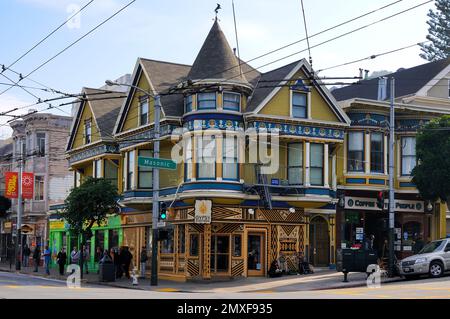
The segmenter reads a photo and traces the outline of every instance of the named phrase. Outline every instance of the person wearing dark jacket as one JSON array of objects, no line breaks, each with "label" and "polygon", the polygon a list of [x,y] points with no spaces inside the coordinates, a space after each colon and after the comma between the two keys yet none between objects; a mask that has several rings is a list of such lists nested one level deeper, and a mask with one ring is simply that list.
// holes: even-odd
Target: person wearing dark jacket
[{"label": "person wearing dark jacket", "polygon": [[23,250],[22,254],[23,256],[23,267],[28,267],[29,255],[30,257],[31,251],[27,244],[25,244]]},{"label": "person wearing dark jacket", "polygon": [[65,247],[64,249],[63,247],[57,255],[57,262],[59,266],[59,273],[62,277],[64,274],[64,270],[67,260],[67,255],[65,251]]},{"label": "person wearing dark jacket", "polygon": [[130,267],[132,260],[133,257],[128,247],[124,247],[123,251],[122,251],[120,256],[122,267],[123,265],[123,271],[124,271],[127,278],[130,279],[130,275],[129,270],[130,272]]},{"label": "person wearing dark jacket", "polygon": [[147,247],[142,247],[141,253],[140,255],[141,273],[141,278],[145,278],[146,264],[146,263],[148,259],[146,248]]},{"label": "person wearing dark jacket", "polygon": [[41,252],[39,246],[37,245],[33,253],[33,257],[34,265],[35,267],[34,272],[38,272],[38,269],[41,257]]}]

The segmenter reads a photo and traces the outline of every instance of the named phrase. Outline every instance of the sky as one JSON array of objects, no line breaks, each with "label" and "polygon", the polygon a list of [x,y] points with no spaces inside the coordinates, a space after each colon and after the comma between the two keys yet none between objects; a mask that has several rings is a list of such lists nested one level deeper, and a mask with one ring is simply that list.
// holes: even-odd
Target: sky
[{"label": "sky", "polygon": [[[213,23],[217,1],[221,4],[219,22],[232,48],[236,46],[232,6],[232,0],[136,0],[133,4],[20,83],[25,86],[43,87],[30,80],[36,81],[56,90],[71,93],[79,93],[82,87],[101,87],[106,79],[115,79],[127,73],[132,73],[138,57],[188,64],[192,64]],[[395,4],[340,27],[310,38],[311,54],[314,70],[318,70],[425,41],[427,33],[427,12],[435,6],[430,2],[412,10],[322,45],[320,43],[427,1],[425,0],[402,0]],[[260,55],[305,38],[304,24],[300,0],[234,0],[239,48],[241,59],[248,61]],[[0,4],[0,64],[8,66],[91,0],[2,0]],[[74,19],[60,29],[11,68],[15,72],[25,75],[72,43],[127,4],[131,0],[94,0]],[[308,36],[394,2],[395,0],[303,0]],[[359,68],[372,71],[384,70],[395,71],[401,67],[407,68],[428,62],[419,57],[420,47],[415,47],[351,65],[320,72],[321,77],[351,77],[359,75]],[[308,59],[307,42],[303,41],[285,49],[248,63],[262,72],[271,70],[302,58]],[[15,87],[0,95],[0,113],[18,107],[23,108],[10,114],[24,114],[30,109],[44,110],[45,104],[27,107],[38,99]],[[5,122],[11,117],[0,116],[0,139],[10,137],[11,130]],[[42,99],[61,96],[34,89],[28,90]],[[63,106],[51,112],[63,115],[70,115],[70,106]],[[17,82],[18,75],[7,69],[3,74]],[[7,88],[3,83],[11,83],[0,75],[0,92]],[[71,101],[61,99],[57,104]]]}]

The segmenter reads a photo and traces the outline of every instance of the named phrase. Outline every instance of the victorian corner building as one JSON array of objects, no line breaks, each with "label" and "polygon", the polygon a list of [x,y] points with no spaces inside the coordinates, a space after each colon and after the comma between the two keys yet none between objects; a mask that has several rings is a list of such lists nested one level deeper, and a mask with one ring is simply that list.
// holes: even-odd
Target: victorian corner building
[{"label": "victorian corner building", "polygon": [[[331,93],[314,74],[308,62],[303,59],[264,73],[258,71],[236,57],[216,19],[193,64],[188,65],[138,58],[128,83],[154,94],[161,94],[161,158],[171,158],[176,132],[183,130],[183,162],[174,170],[160,170],[160,199],[170,207],[167,222],[168,238],[159,242],[158,274],[160,278],[178,280],[203,279],[207,280],[219,277],[266,276],[271,262],[284,254],[290,271],[297,269],[296,254],[302,252],[314,266],[334,267],[336,260],[336,250],[362,241],[371,233],[381,242],[384,236],[384,213],[373,207],[377,191],[387,188],[387,137],[386,122],[390,106],[385,99],[377,99],[378,79],[367,85],[339,89]],[[141,247],[151,248],[152,169],[138,165],[138,157],[153,157],[154,101],[133,88],[125,92],[108,93],[101,89],[83,88],[87,98],[79,103],[72,124],[66,150],[75,188],[88,176],[101,177],[110,180],[121,193],[121,214],[110,216],[106,224],[94,228],[90,246],[90,268],[96,268],[95,252],[97,248],[106,249],[128,246],[138,266]],[[450,113],[450,103],[430,93],[406,92],[396,100],[397,115],[396,182],[397,227],[402,235],[397,246],[400,253],[408,254],[409,240],[421,235],[425,240],[445,236],[445,205],[425,202],[411,183],[409,173],[415,164],[414,137],[418,128],[431,118]],[[264,163],[249,161],[255,155],[249,138],[240,138],[248,131],[265,136],[276,133],[280,140],[272,146],[270,137],[266,142],[272,150],[278,149],[278,168],[268,173],[263,171]],[[49,221],[50,241],[54,251],[63,246],[70,250],[79,244],[78,238],[72,238],[55,205]],[[433,67],[432,80],[448,68],[448,61],[441,62],[440,67]],[[338,206],[337,191],[344,192],[346,205]],[[401,72],[395,74],[401,86]],[[427,71],[434,64],[424,64]]]}]

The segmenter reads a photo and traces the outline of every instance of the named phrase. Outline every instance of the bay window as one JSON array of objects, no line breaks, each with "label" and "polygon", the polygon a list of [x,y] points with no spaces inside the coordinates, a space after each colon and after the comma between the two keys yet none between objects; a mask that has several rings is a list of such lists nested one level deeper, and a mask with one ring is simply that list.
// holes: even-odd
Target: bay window
[{"label": "bay window", "polygon": [[228,137],[223,140],[223,179],[228,180],[238,180],[238,150],[237,137]]},{"label": "bay window", "polygon": [[238,111],[240,110],[240,94],[238,93],[225,92],[224,94],[223,92],[223,109],[227,110]]},{"label": "bay window", "polygon": [[134,178],[135,166],[135,152],[134,150],[126,153],[126,165],[127,163],[126,170],[126,177],[127,175],[126,184],[127,188],[125,189],[130,190],[135,188]]},{"label": "bay window", "polygon": [[348,132],[348,141],[347,164],[347,171],[352,172],[364,171],[364,132]]},{"label": "bay window", "polygon": [[206,93],[198,93],[197,97],[198,97],[197,105],[197,109],[201,110],[204,109],[215,109],[216,107],[216,93],[214,92],[210,92]]},{"label": "bay window", "polygon": [[[147,189],[152,188],[153,184],[153,171],[151,167],[142,166],[138,166],[138,188],[141,189]],[[138,152],[138,156],[141,157],[152,157],[152,151],[150,150],[139,150]]]},{"label": "bay window", "polygon": [[311,185],[316,186],[322,186],[324,182],[324,171],[323,173],[324,167],[324,148],[323,144],[310,143],[310,181]]},{"label": "bay window", "polygon": [[303,185],[303,143],[292,143],[288,145],[288,181],[290,185]]},{"label": "bay window", "polygon": [[193,177],[193,157],[192,138],[190,137],[186,140],[185,147],[184,155],[185,163],[185,181],[190,181]]},{"label": "bay window", "polygon": [[198,170],[197,174],[199,179],[216,179],[216,168],[215,170],[216,162],[216,142],[214,136],[204,136],[198,138],[197,141],[198,158],[197,163]]},{"label": "bay window", "polygon": [[371,172],[380,173],[384,172],[384,149],[383,140],[384,138],[383,133],[376,133],[372,132],[370,137],[371,151],[371,157],[370,162]]},{"label": "bay window", "polygon": [[410,137],[402,137],[401,140],[401,175],[409,176],[410,175],[412,170],[416,165],[416,138],[412,136],[408,136]]}]

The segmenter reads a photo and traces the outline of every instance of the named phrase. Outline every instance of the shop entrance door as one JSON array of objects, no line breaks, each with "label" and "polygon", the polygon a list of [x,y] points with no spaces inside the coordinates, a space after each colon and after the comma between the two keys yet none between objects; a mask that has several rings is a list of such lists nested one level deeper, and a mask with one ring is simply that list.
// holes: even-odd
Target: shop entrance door
[{"label": "shop entrance door", "polygon": [[265,260],[265,251],[264,247],[265,237],[263,233],[248,233],[247,244],[248,249],[247,254],[247,276],[264,276],[265,272],[265,266],[264,268]]},{"label": "shop entrance door", "polygon": [[323,217],[317,216],[311,220],[310,227],[310,234],[309,238],[310,246],[310,262],[315,266],[329,266],[329,250],[330,242],[329,238],[328,225],[326,221]]}]

